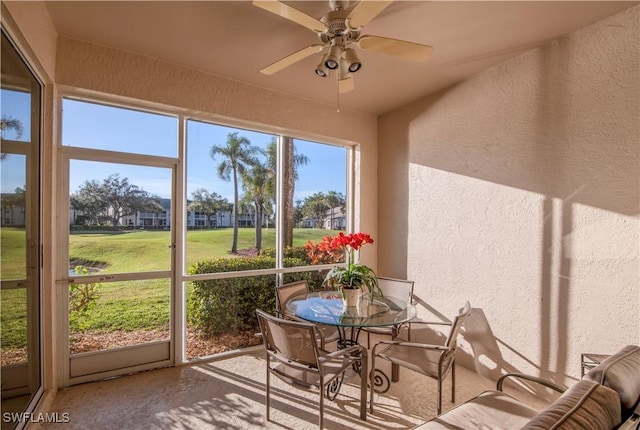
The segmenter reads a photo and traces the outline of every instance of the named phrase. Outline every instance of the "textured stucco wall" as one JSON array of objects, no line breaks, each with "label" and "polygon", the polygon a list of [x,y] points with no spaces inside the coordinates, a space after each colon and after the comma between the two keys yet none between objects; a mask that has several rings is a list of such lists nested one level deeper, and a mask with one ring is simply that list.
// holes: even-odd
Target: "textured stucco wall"
[{"label": "textured stucco wall", "polygon": [[387,172],[379,180],[380,224],[379,270],[383,275],[413,278],[422,316],[429,317],[429,311],[449,319],[467,299],[475,309],[466,332],[461,362],[491,377],[512,369],[541,374],[564,383],[580,375],[580,352],[610,352],[624,344],[640,342],[639,192],[640,184],[640,7],[634,7],[484,72],[456,86],[379,118],[379,155],[381,171]]}]

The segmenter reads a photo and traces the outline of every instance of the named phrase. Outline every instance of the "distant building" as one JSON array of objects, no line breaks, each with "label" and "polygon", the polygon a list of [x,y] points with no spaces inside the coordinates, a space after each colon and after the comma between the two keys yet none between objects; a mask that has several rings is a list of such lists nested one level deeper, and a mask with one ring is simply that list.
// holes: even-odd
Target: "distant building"
[{"label": "distant building", "polygon": [[324,229],[341,230],[346,229],[346,216],[343,212],[342,207],[335,207],[335,208],[328,210],[325,215],[324,224]]},{"label": "distant building", "polygon": [[[168,229],[171,224],[171,199],[159,199],[163,210],[159,211],[139,211],[134,214],[121,217],[119,225],[137,228],[164,229]],[[233,212],[226,210],[209,216],[209,222],[207,222],[207,214],[202,212],[192,211],[187,211],[187,228],[224,228],[233,226]],[[82,211],[69,208],[69,221],[70,225],[81,225],[83,221]],[[248,213],[238,215],[238,225],[241,227],[250,227],[254,226],[254,220],[252,214]]]},{"label": "distant building", "polygon": [[319,222],[316,218],[310,217],[304,217],[300,223],[301,228],[320,228],[338,230],[342,230],[346,229],[346,217],[341,207],[335,207],[335,208],[327,210],[321,222]]},{"label": "distant building", "polygon": [[2,193],[1,198],[2,198],[2,202],[0,218],[0,226],[25,226],[25,212],[23,204],[11,204],[7,203],[7,201],[15,198],[16,194],[12,193]]}]

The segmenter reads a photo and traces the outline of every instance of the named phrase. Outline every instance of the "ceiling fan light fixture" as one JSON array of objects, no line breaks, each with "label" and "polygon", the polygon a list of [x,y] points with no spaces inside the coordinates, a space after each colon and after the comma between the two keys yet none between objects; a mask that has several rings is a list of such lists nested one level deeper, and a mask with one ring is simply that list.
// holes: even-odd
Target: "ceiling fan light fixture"
[{"label": "ceiling fan light fixture", "polygon": [[327,54],[324,54],[322,58],[320,63],[316,66],[315,72],[318,76],[323,77],[327,77],[328,75],[328,70],[326,66],[325,65],[326,60],[328,56]]},{"label": "ceiling fan light fixture", "polygon": [[323,63],[327,69],[334,70],[338,69],[339,65],[340,58],[342,53],[342,50],[340,46],[336,44],[333,44],[330,49],[328,54],[325,59],[323,56]]},{"label": "ceiling fan light fixture", "polygon": [[351,77],[351,74],[348,67],[348,63],[346,59],[341,57],[340,62],[340,66],[338,72],[338,80],[343,80],[347,79]]},{"label": "ceiling fan light fixture", "polygon": [[362,65],[358,57],[356,52],[354,48],[350,48],[346,50],[345,54],[346,64],[347,62],[349,72],[356,72],[361,69]]}]

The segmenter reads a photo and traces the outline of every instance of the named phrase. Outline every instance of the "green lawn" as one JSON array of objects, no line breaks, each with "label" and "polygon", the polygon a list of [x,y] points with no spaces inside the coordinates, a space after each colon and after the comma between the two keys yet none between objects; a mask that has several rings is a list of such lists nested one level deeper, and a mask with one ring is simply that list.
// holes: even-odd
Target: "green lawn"
[{"label": "green lawn", "polygon": [[[154,231],[139,230],[116,233],[75,233],[70,236],[70,258],[106,263],[102,273],[115,273],[166,270],[170,270],[170,235],[168,231]],[[217,230],[192,230],[187,232],[186,259],[186,267],[201,261],[215,258],[234,257],[230,253],[233,229],[219,229]],[[302,246],[310,240],[317,241],[327,234],[336,233],[323,229],[296,229],[294,233],[294,246]],[[244,228],[239,230],[237,249],[246,249],[255,247],[255,229]],[[263,229],[263,248],[275,247],[275,229]]]},{"label": "green lawn", "polygon": [[26,237],[25,230],[16,228],[6,227],[0,228],[0,256],[1,260],[0,269],[0,275],[2,280],[17,279],[24,279],[26,276]]},{"label": "green lawn", "polygon": [[[86,330],[105,331],[146,329],[168,327],[170,312],[170,280],[161,279],[97,284],[95,288],[99,296],[95,306],[85,315],[78,318],[78,324],[71,331]],[[170,233],[166,231],[137,230],[124,232],[73,232],[70,236],[70,259],[91,262],[105,274],[170,270]],[[187,232],[186,260],[187,267],[199,261],[217,258],[237,258],[230,254],[233,230],[229,229],[213,230],[193,230]],[[2,293],[2,309],[0,325],[2,332],[2,349],[23,346],[26,340],[24,294],[9,290]],[[2,279],[14,279],[24,274],[24,230],[3,228],[0,232],[2,244]],[[303,246],[308,240],[317,241],[327,235],[337,232],[321,229],[296,229],[294,233],[294,246]],[[255,229],[239,229],[238,249],[254,248]],[[275,243],[275,229],[263,229],[263,247],[273,247]]]}]

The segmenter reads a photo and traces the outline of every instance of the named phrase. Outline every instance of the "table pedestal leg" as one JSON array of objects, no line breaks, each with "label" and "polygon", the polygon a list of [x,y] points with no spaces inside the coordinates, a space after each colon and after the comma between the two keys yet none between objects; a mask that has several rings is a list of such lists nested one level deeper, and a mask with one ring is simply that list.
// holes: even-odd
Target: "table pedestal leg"
[{"label": "table pedestal leg", "polygon": [[397,364],[393,363],[392,366],[392,376],[391,378],[392,382],[398,382],[399,380],[400,367]]}]

